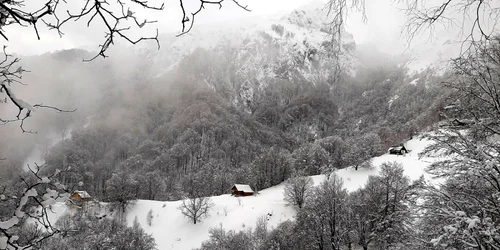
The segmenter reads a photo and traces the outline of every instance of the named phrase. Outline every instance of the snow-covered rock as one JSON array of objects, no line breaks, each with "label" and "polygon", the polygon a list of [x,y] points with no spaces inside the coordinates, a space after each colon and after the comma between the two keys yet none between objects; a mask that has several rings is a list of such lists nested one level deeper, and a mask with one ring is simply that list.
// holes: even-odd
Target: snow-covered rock
[{"label": "snow-covered rock", "polygon": [[[342,52],[338,62],[332,55],[331,31],[326,11],[322,2],[316,1],[289,13],[283,13],[256,17],[217,24],[200,25],[189,33],[174,39],[175,34],[165,34],[160,37],[161,49],[136,46],[129,48],[150,66],[146,75],[160,78],[176,71],[186,58],[192,58],[187,65],[195,68],[202,60],[201,70],[189,73],[189,77],[197,78],[213,89],[219,89],[230,90],[236,103],[243,105],[252,100],[253,96],[262,91],[272,82],[279,80],[295,82],[306,82],[314,84],[326,81],[337,63],[341,63],[341,67],[346,73],[353,74],[357,63],[354,53],[356,46],[352,35],[344,31],[342,35]],[[113,55],[113,59],[124,60],[128,60],[125,55]],[[229,65],[232,69],[228,71],[216,72]]]}]

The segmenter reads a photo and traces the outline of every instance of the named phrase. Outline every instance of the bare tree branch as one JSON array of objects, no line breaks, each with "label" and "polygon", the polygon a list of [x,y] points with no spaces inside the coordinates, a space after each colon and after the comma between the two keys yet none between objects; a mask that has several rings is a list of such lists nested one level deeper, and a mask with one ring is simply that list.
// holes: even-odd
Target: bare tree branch
[{"label": "bare tree branch", "polygon": [[10,102],[17,110],[17,114],[12,118],[0,118],[0,125],[5,125],[3,124],[18,122],[23,133],[37,133],[30,130],[26,130],[24,127],[25,120],[30,117],[35,109],[50,109],[59,112],[73,112],[77,110],[66,110],[55,107],[54,106],[39,104],[32,105],[20,98],[16,96],[14,91],[10,88],[12,84],[17,83],[22,85],[26,85],[21,82],[23,72],[29,72],[25,70],[20,66],[16,68],[16,67],[20,60],[14,57],[6,52],[6,46],[3,46],[3,52],[4,56],[2,61],[0,61],[0,93],[5,93],[6,97],[6,102]]},{"label": "bare tree branch", "polygon": [[[440,4],[432,5],[426,4],[426,0],[398,0],[397,3],[404,3],[407,7],[403,10],[406,12],[407,20],[403,27],[402,34],[407,40],[408,46],[417,36],[429,30],[431,38],[437,25],[460,27],[461,34],[466,36],[460,40],[462,49],[461,54],[469,50],[474,43],[482,40],[489,40],[495,32],[496,24],[500,15],[500,7],[489,5],[495,1],[489,0],[441,0]],[[470,28],[465,26],[469,20],[473,23]],[[484,26],[489,23],[489,27]]]},{"label": "bare tree branch", "polygon": [[333,71],[333,83],[338,82],[340,79],[341,67],[340,58],[342,51],[342,34],[345,27],[344,23],[348,16],[349,10],[357,11],[362,13],[362,20],[364,23],[367,19],[365,8],[365,0],[331,0],[326,4],[327,14],[329,17],[333,17],[330,23],[330,30],[332,46],[332,56],[336,62]]},{"label": "bare tree branch", "polygon": [[[164,3],[157,5],[150,4],[147,0],[117,0],[113,2],[106,0],[85,0],[81,2],[81,8],[77,11],[71,11],[63,8],[68,3],[64,0],[46,0],[36,11],[30,12],[25,11],[25,0],[14,0],[4,1],[0,0],[0,35],[8,41],[8,37],[3,28],[10,25],[17,25],[23,27],[28,27],[32,26],[38,39],[41,39],[38,27],[40,21],[51,30],[56,30],[61,38],[64,34],[63,29],[68,22],[77,21],[88,16],[87,27],[94,23],[99,23],[105,28],[104,39],[99,46],[99,50],[95,56],[83,61],[91,61],[99,57],[107,57],[106,52],[116,39],[121,39],[131,44],[136,44],[143,41],[150,40],[155,41],[159,50],[160,44],[158,39],[159,33],[157,28],[154,36],[145,36],[133,37],[137,29],[141,29],[147,25],[156,22],[155,20],[139,19],[132,10],[136,7],[157,11],[161,11],[165,7]],[[0,118],[0,125],[9,123],[18,122],[23,133],[37,133],[24,128],[24,121],[30,117],[35,109],[41,108],[54,110],[58,112],[73,112],[77,110],[65,110],[53,106],[40,104],[32,105],[17,97],[11,88],[11,84],[16,83],[24,85],[22,81],[22,73],[27,71],[20,67],[15,70],[13,68],[20,60],[7,54],[4,46],[3,51],[4,57],[0,64],[0,93],[6,93],[5,102],[11,102],[18,112],[14,118]],[[218,5],[220,9],[224,0],[209,1],[205,0],[200,0],[200,8],[192,14],[192,18],[188,19],[182,0],[181,7],[183,13],[182,26],[182,32],[178,36],[185,34],[193,28],[195,16],[204,9],[205,4]],[[247,7],[234,0],[230,0],[245,11],[250,11]]]},{"label": "bare tree branch", "polygon": [[[62,185],[55,181],[55,177],[68,170],[58,171],[49,176],[41,176],[40,171],[43,166],[35,165],[36,169],[29,168],[31,176],[36,178],[28,178],[23,176],[19,176],[20,181],[26,186],[20,197],[14,196],[8,197],[4,195],[0,201],[4,202],[10,199],[17,201],[15,210],[10,220],[11,223],[5,224],[0,228],[0,237],[7,238],[8,249],[30,249],[37,246],[45,240],[60,232],[50,221],[48,215],[52,204],[59,199],[67,197],[68,190]],[[30,218],[44,228],[43,233],[38,233],[28,239],[24,239],[25,245],[18,245],[18,238],[14,233],[16,228],[23,226],[21,219]],[[3,186],[1,194],[5,193],[6,188]]]},{"label": "bare tree branch", "polygon": [[[195,16],[201,12],[205,7],[205,4],[214,5],[218,5],[220,10],[222,8],[222,4],[225,0],[209,1],[203,0],[199,0],[200,2],[199,8],[195,11],[196,12],[191,13],[191,19],[187,16],[183,0],[179,0],[180,2],[180,6],[183,14],[181,22],[182,26],[182,28],[181,33],[177,35],[177,37],[181,36],[190,32],[194,25],[195,21]],[[234,3],[239,7],[249,12],[251,11],[246,4],[246,6],[241,5],[238,1],[234,0],[229,0]],[[189,23],[189,26],[186,25],[186,23]]]}]

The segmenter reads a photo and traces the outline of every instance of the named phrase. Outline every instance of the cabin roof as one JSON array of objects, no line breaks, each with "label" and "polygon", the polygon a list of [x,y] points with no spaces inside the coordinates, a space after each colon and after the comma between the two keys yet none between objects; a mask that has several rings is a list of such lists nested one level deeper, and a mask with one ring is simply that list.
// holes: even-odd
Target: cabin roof
[{"label": "cabin roof", "polygon": [[92,197],[85,191],[74,191],[73,194],[77,193],[82,199],[88,199]]},{"label": "cabin roof", "polygon": [[242,191],[246,193],[252,193],[254,192],[249,185],[243,184],[234,184],[233,188],[235,188],[239,191]]},{"label": "cabin roof", "polygon": [[388,149],[391,150],[400,150],[405,149],[405,147],[401,145],[399,146],[392,146]]}]

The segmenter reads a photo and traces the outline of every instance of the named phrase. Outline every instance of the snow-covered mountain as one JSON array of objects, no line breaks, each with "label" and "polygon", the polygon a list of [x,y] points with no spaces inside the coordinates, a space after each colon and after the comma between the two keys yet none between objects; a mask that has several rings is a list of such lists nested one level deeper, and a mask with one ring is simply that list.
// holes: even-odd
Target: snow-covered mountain
[{"label": "snow-covered mountain", "polygon": [[[331,32],[324,2],[316,1],[291,12],[249,18],[233,22],[229,22],[217,24],[199,24],[189,33],[176,39],[175,34],[165,34],[160,37],[161,48],[136,46],[129,48],[139,55],[150,67],[147,74],[150,77],[163,78],[174,72],[204,82],[212,88],[225,90],[233,93],[235,102],[243,102],[258,90],[265,89],[270,83],[282,80],[294,82],[307,82],[313,84],[326,81],[330,75],[334,66],[337,62],[332,56]],[[344,31],[342,44],[343,48],[340,62],[344,71],[350,74],[354,71],[356,61],[354,52],[356,47],[353,37]],[[187,73],[185,68],[192,68]],[[178,72],[179,67],[184,71]]]}]

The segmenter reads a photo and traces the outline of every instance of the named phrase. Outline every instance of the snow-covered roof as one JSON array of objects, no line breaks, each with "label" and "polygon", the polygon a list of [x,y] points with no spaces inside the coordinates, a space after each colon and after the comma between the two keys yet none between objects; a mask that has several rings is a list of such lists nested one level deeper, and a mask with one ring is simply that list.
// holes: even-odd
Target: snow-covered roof
[{"label": "snow-covered roof", "polygon": [[74,191],[74,193],[72,194],[78,193],[78,195],[83,199],[87,199],[92,197],[85,191]]},{"label": "snow-covered roof", "polygon": [[391,150],[401,150],[405,147],[401,145],[399,146],[392,146],[388,149]]},{"label": "snow-covered roof", "polygon": [[234,186],[238,191],[242,191],[246,193],[252,193],[254,192],[249,185],[243,184],[234,184]]}]

